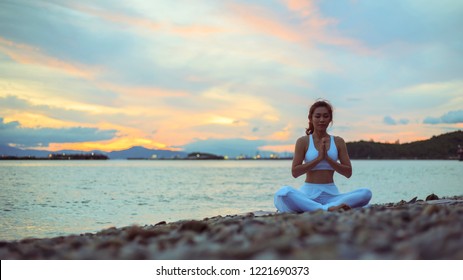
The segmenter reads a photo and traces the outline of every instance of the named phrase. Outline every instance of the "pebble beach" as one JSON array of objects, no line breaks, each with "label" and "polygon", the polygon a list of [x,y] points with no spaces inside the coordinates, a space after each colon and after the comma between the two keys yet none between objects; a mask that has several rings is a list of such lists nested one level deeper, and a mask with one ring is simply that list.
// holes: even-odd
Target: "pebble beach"
[{"label": "pebble beach", "polygon": [[169,223],[162,221],[143,226],[135,225],[119,228],[108,228],[99,232],[39,239],[31,238],[14,241],[0,241],[0,256],[1,260],[16,259],[86,260],[101,259],[109,260],[178,259],[184,260],[199,259],[285,259],[360,260],[368,259],[387,260],[410,260],[430,259],[459,260],[463,259],[463,196],[442,198],[429,196],[425,199],[416,199],[371,206],[367,208],[328,212],[320,211],[297,214],[279,213],[259,211],[236,215],[210,217],[202,220],[186,220]]}]

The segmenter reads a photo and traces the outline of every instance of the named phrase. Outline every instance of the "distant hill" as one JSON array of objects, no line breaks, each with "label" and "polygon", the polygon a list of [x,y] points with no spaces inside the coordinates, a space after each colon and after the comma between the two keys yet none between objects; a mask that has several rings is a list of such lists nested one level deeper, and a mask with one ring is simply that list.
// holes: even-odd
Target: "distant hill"
[{"label": "distant hill", "polygon": [[346,143],[349,153],[350,159],[442,159],[457,158],[457,146],[459,145],[463,146],[463,131],[456,131],[454,132],[448,133],[433,137],[427,140],[401,144],[390,144],[364,141],[352,142]]},{"label": "distant hill", "polygon": [[168,150],[164,150],[148,149],[140,146],[136,146],[126,150],[116,151],[111,152],[107,154],[110,159],[126,159],[130,158],[149,159],[155,158],[160,159],[183,158],[187,157],[187,153],[183,152],[174,151]]},{"label": "distant hill", "polygon": [[45,158],[50,154],[87,154],[92,153],[105,155],[112,159],[142,158],[145,159],[153,158],[153,156],[159,159],[170,158],[183,158],[187,156],[187,153],[167,150],[161,150],[149,149],[142,147],[133,147],[125,150],[109,152],[109,153],[97,150],[91,151],[62,150],[58,151],[35,150],[31,149],[25,149],[25,150],[5,145],[0,145],[0,156],[30,157]]},{"label": "distant hill", "polygon": [[47,157],[51,152],[49,151],[26,149],[25,150],[5,145],[0,145],[0,156],[5,156],[26,157]]}]

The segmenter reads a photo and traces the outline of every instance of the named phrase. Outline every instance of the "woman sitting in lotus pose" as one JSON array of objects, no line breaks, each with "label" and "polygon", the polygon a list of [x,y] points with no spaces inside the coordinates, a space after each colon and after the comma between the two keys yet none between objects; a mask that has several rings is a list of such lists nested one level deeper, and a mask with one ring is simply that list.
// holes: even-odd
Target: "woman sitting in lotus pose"
[{"label": "woman sitting in lotus pose", "polygon": [[309,121],[309,127],[306,131],[306,135],[299,138],[295,145],[295,151],[292,166],[292,175],[296,178],[305,174],[306,178],[304,183],[299,190],[288,186],[283,187],[277,191],[274,197],[274,203],[277,209],[281,212],[287,212],[298,213],[308,211],[314,211],[320,209],[330,211],[335,211],[341,209],[348,210],[352,208],[361,207],[367,205],[373,195],[369,189],[359,189],[345,193],[340,193],[334,182],[333,177],[335,171],[349,179],[352,174],[352,168],[345,142],[341,137],[337,136],[328,135],[327,130],[328,125],[333,121],[333,110],[331,105],[326,101],[317,101],[310,108],[308,117]]}]

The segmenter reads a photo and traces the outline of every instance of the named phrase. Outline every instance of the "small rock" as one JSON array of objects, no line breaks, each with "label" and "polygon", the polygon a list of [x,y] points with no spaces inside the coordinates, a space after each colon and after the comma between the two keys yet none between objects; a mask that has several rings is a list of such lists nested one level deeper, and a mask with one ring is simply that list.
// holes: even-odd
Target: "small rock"
[{"label": "small rock", "polygon": [[431,194],[426,197],[426,201],[435,200],[439,200],[439,197],[433,193]]},{"label": "small rock", "polygon": [[207,223],[200,221],[192,220],[190,221],[184,222],[180,227],[179,231],[184,231],[188,230],[200,233],[208,229],[209,227]]}]

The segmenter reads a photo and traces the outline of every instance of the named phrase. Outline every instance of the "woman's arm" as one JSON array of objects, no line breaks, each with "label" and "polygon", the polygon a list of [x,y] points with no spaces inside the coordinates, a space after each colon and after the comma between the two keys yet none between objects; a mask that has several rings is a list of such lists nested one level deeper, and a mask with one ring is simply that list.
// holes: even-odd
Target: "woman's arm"
[{"label": "woman's arm", "polygon": [[330,165],[332,166],[335,171],[348,178],[350,178],[352,174],[352,168],[350,160],[345,142],[342,137],[335,137],[335,143],[338,150],[338,156],[340,163],[337,162],[330,158],[330,157],[326,155],[325,158]]},{"label": "woman's arm", "polygon": [[319,153],[318,157],[312,161],[307,163],[303,163],[305,156],[306,151],[308,147],[308,142],[307,137],[302,137],[297,140],[295,147],[295,150],[293,159],[291,172],[293,177],[296,178],[300,176],[305,174],[318,164],[322,160],[326,157],[326,152]]}]

